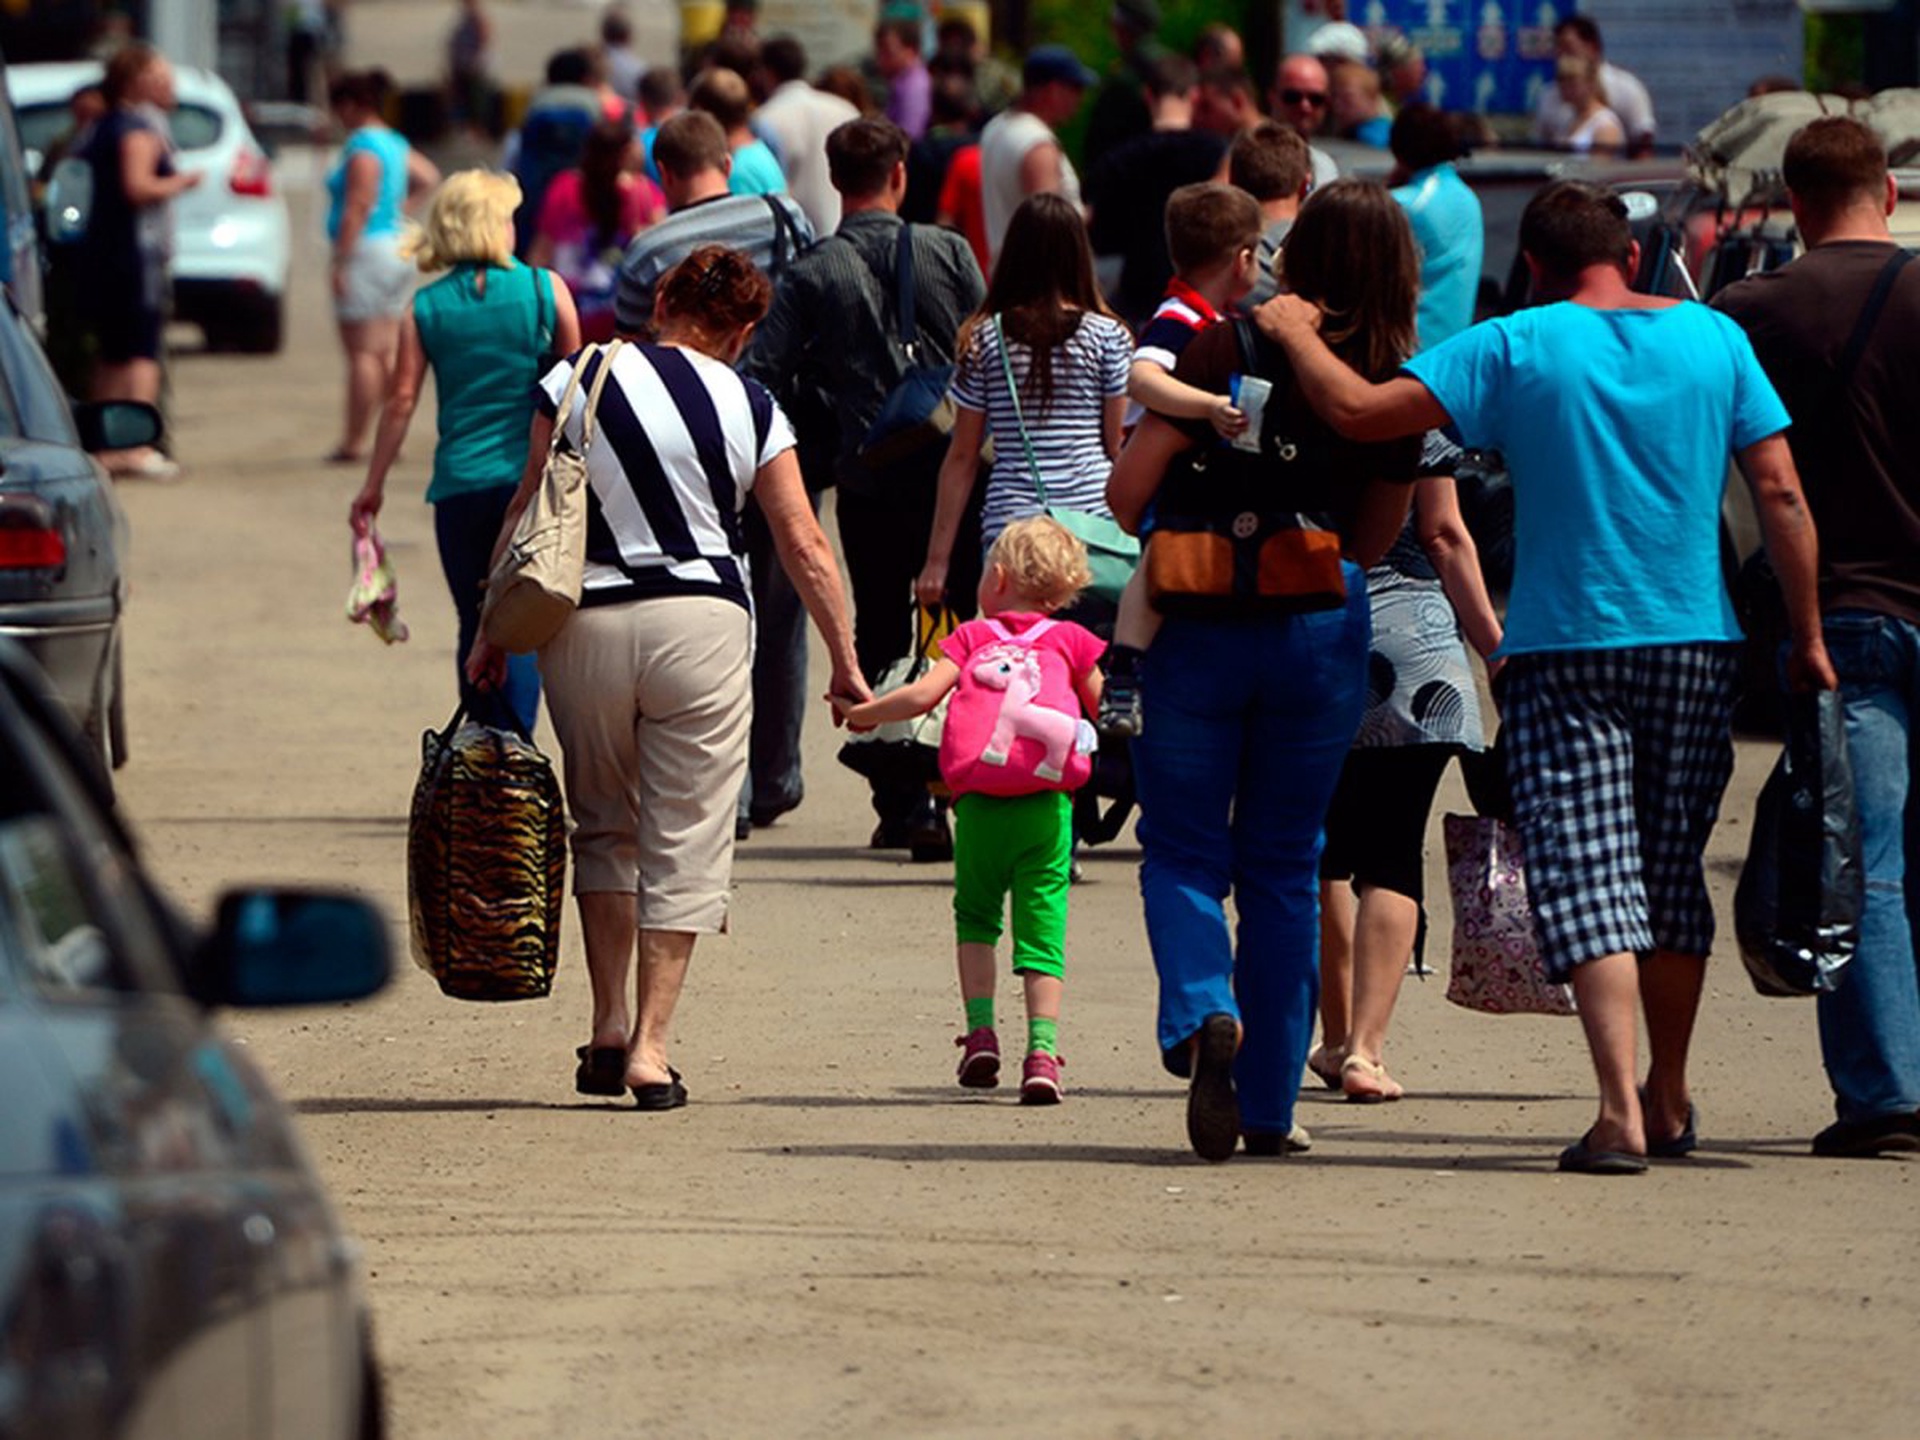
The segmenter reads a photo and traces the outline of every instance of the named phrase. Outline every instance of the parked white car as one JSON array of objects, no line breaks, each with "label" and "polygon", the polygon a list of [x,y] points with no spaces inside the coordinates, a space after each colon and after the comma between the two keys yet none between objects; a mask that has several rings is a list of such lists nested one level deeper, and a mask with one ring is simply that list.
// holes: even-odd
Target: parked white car
[{"label": "parked white car", "polygon": [[[275,184],[271,161],[254,135],[233,91],[218,75],[188,66],[176,70],[177,108],[171,118],[178,168],[208,177],[172,202],[176,235],[172,273],[175,317],[201,327],[209,349],[273,352],[280,349],[289,265],[289,223],[286,203]],[[47,148],[66,135],[71,125],[69,102],[74,93],[102,78],[99,63],[64,62],[8,66],[7,76],[29,172],[36,174]]]}]

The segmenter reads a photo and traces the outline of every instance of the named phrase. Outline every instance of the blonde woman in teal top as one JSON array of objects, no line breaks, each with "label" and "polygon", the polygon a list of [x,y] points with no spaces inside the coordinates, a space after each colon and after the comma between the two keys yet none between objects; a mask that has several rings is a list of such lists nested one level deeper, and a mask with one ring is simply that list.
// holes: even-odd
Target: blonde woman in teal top
[{"label": "blonde woman in teal top", "polygon": [[[431,199],[421,233],[406,242],[421,272],[446,272],[417,291],[401,323],[398,357],[363,487],[352,503],[349,519],[357,536],[370,529],[381,507],[387,476],[406,435],[430,366],[438,399],[438,437],[426,500],[434,506],[437,544],[460,624],[455,669],[473,646],[491,551],[525,465],[536,387],[547,354],[570,354],[580,346],[579,322],[571,292],[553,271],[527,268],[512,257],[512,216],[520,201],[520,185],[509,176],[474,169],[450,176]],[[539,679],[533,656],[512,657],[505,684],[498,691],[478,692],[461,676],[459,683],[473,717],[489,724],[531,730],[538,707]]]}]

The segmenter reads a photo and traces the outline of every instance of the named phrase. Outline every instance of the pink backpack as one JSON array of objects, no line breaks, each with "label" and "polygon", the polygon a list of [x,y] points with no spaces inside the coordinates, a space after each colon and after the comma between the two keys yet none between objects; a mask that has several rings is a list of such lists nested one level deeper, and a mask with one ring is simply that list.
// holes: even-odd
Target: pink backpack
[{"label": "pink backpack", "polygon": [[[1081,715],[1070,660],[1060,649],[1036,644],[1059,622],[1043,618],[1016,636],[995,618],[969,622],[948,639],[949,653],[962,648],[959,680],[951,696],[940,749],[940,770],[952,792],[1015,796],[1047,791],[1073,791],[1090,778],[1094,731]],[[989,634],[988,643],[969,648],[983,626]]]}]

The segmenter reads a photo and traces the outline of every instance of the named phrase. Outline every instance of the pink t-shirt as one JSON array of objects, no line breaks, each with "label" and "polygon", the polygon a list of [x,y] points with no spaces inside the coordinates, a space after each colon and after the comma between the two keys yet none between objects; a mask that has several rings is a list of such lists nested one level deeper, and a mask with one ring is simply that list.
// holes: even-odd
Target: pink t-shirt
[{"label": "pink t-shirt", "polygon": [[969,793],[1014,796],[1052,790],[1071,791],[1085,784],[1091,772],[1089,735],[1075,686],[1093,670],[1106,644],[1081,626],[1021,612],[963,623],[942,642],[942,649],[962,672],[949,702],[940,752],[941,775],[955,795]]},{"label": "pink t-shirt", "polygon": [[613,309],[619,264],[632,237],[664,216],[667,207],[657,185],[643,176],[629,175],[622,178],[622,202],[618,228],[612,236],[600,236],[584,204],[582,172],[572,169],[556,177],[545,193],[537,231],[553,244],[553,267],[569,285],[579,311],[584,339],[590,342],[610,338],[613,332]]}]

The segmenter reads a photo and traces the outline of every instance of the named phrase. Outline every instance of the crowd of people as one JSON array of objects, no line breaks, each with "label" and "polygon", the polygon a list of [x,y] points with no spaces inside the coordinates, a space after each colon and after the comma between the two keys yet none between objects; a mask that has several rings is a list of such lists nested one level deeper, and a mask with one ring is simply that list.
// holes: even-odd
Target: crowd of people
[{"label": "crowd of people", "polygon": [[[731,847],[801,803],[807,614],[828,642],[834,720],[862,732],[944,708],[943,789],[876,773],[872,846],[953,863],[961,1086],[998,1084],[994,949],[1009,925],[1027,1013],[1020,1100],[1057,1103],[1076,790],[1095,734],[1131,757],[1164,1068],[1188,1078],[1188,1140],[1209,1160],[1303,1150],[1293,1102],[1305,1076],[1367,1103],[1402,1097],[1385,1051],[1399,981],[1422,940],[1427,817],[1446,763],[1487,743],[1469,646],[1498,678],[1505,761],[1546,969],[1576,994],[1600,1092],[1595,1123],[1560,1156],[1563,1170],[1619,1176],[1698,1144],[1687,1054],[1714,926],[1700,857],[1729,777],[1737,629],[1721,578],[1717,507],[1730,458],[1746,473],[1789,612],[1788,684],[1845,688],[1862,746],[1906,743],[1886,700],[1912,662],[1910,566],[1886,546],[1913,511],[1890,462],[1866,485],[1885,525],[1846,524],[1821,570],[1813,516],[1839,513],[1832,460],[1786,441],[1794,407],[1819,403],[1785,331],[1756,350],[1728,314],[1634,293],[1635,248],[1619,201],[1585,183],[1554,183],[1529,205],[1520,239],[1537,307],[1474,325],[1482,227],[1453,118],[1417,100],[1418,54],[1353,55],[1349,35],[1280,61],[1262,118],[1230,32],[1214,27],[1192,59],[1156,47],[1151,0],[1121,0],[1113,14],[1122,65],[1104,80],[1062,47],[1032,50],[1002,109],[981,123],[976,45],[949,20],[929,61],[916,26],[880,23],[871,84],[808,77],[800,44],[730,28],[687,77],[639,74],[630,101],[584,51],[558,56],[510,155],[515,179],[454,176],[434,199],[418,263],[450,272],[414,296],[357,524],[368,524],[427,367],[441,379],[443,447],[497,435],[476,471],[436,454],[436,507],[471,699],[527,722],[537,689],[472,632],[472,575],[506,540],[555,432],[586,450],[593,478],[585,601],[539,660],[564,759],[594,1009],[575,1085],[665,1111],[688,1097],[665,1046],[695,937],[725,927]],[[1861,960],[1881,978],[1821,1009],[1840,1117],[1813,1145],[1833,1155],[1920,1147],[1920,1011],[1911,949]],[[1810,129],[1794,201],[1811,243],[1861,246],[1847,281],[1879,273],[1886,157],[1844,154],[1831,122]],[[1644,145],[1652,123],[1582,23],[1569,26],[1543,134],[1594,148]],[[1516,481],[1517,570],[1505,615],[1491,602],[1452,482],[1462,445],[1500,448]],[[1229,536],[1248,520],[1285,538],[1251,596],[1191,604],[1193,532]],[[878,459],[871,432],[904,379],[945,366],[946,443]],[[1341,178],[1314,136],[1339,131],[1389,146],[1393,186]],[[506,439],[524,415],[461,418],[459,404],[510,393],[551,348],[525,446]],[[1107,526],[1145,541],[1129,587],[1089,589]],[[1729,315],[1839,316],[1785,285],[1771,297],[1726,300]],[[1900,826],[1874,809],[1867,863],[1897,876]],[[1881,895],[1866,949],[1911,936],[1906,904]],[[832,485],[852,609],[813,511]],[[894,690],[875,692],[926,641],[915,606],[955,618]],[[1059,133],[1092,95],[1083,184]],[[557,164],[550,121],[571,111],[579,152]],[[1822,585],[1852,575],[1822,633]],[[1875,377],[1911,376],[1877,348]]]},{"label": "crowd of people", "polygon": [[[348,138],[329,184],[333,291],[349,378],[338,460],[367,467],[350,519],[368,532],[429,373],[440,413],[429,500],[459,628],[460,687],[475,716],[529,730],[543,691],[561,744],[594,1011],[576,1086],[664,1111],[688,1100],[667,1046],[696,938],[726,928],[733,847],[802,804],[808,618],[827,645],[832,720],[862,733],[943,711],[939,775],[875,768],[871,847],[953,864],[962,1086],[999,1084],[995,949],[1007,928],[1027,1010],[1020,1099],[1058,1104],[1068,910],[1094,746],[1130,759],[1163,1065],[1189,1081],[1188,1139],[1207,1160],[1305,1150],[1294,1102],[1304,1077],[1371,1104],[1406,1094],[1385,1053],[1399,981],[1421,946],[1428,814],[1447,763],[1488,744],[1472,651],[1487,666],[1545,972],[1574,990],[1600,1093],[1594,1124],[1559,1156],[1567,1172],[1632,1175],[1699,1144],[1686,1063],[1714,927],[1701,858],[1728,779],[1738,630],[1722,575],[1719,506],[1730,461],[1745,474],[1786,605],[1784,684],[1841,691],[1859,766],[1868,909],[1852,983],[1819,1004],[1838,1117],[1813,1143],[1829,1156],[1920,1148],[1920,1015],[1909,781],[1920,656],[1920,501],[1904,467],[1919,295],[1885,226],[1895,195],[1876,137],[1849,118],[1815,122],[1789,148],[1786,180],[1808,257],[1727,291],[1717,309],[1635,293],[1637,251],[1620,201],[1582,182],[1553,183],[1529,203],[1519,237],[1535,306],[1475,325],[1484,222],[1458,172],[1462,121],[1424,102],[1419,51],[1334,23],[1278,62],[1262,108],[1237,35],[1213,25],[1186,56],[1158,45],[1155,0],[1116,0],[1118,65],[1103,77],[1064,47],[1040,46],[1009,76],[963,20],[879,22],[869,65],[813,74],[797,40],[756,35],[746,6],[687,68],[642,63],[616,11],[596,49],[556,53],[498,172],[437,173],[385,124],[377,75],[340,76],[331,103]],[[582,604],[538,657],[500,655],[478,632],[481,585],[557,444],[584,452],[591,478]],[[1632,151],[1652,142],[1652,107],[1583,17],[1563,21],[1539,138],[1578,149]],[[1516,495],[1515,575],[1505,612],[1492,603],[1454,485],[1464,446],[1504,454]],[[1388,149],[1390,184],[1340,177],[1325,135]],[[124,163],[157,200],[178,183],[128,120]],[[121,68],[108,99],[161,95],[163,76]],[[880,439],[882,417],[918,394],[910,447]],[[484,11],[464,6],[458,57],[485,56]],[[846,579],[816,519],[831,487]],[[1085,106],[1084,144],[1061,138]]]}]

